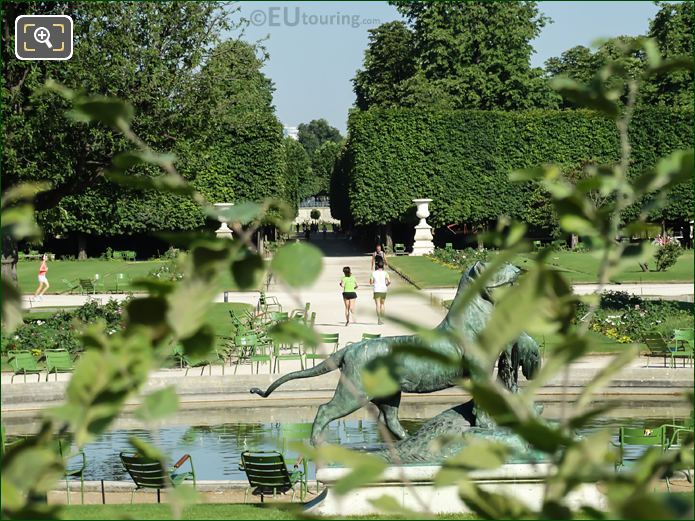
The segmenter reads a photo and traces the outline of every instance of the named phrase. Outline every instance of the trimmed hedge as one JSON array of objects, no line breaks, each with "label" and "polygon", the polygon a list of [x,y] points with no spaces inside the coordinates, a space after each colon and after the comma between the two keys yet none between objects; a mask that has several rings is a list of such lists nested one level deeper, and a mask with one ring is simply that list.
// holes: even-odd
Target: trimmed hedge
[{"label": "trimmed hedge", "polygon": [[[432,112],[403,108],[373,108],[366,111],[353,111],[349,116],[347,144],[334,172],[331,197],[332,215],[364,225],[406,221],[413,210],[412,198],[432,197],[430,224],[438,226],[454,223],[493,221],[503,214],[527,221],[534,196],[534,185],[513,183],[508,180],[510,171],[546,163],[557,163],[564,169],[574,169],[586,161],[613,163],[619,159],[619,138],[614,123],[597,113],[583,110],[540,110],[513,112],[485,111],[462,111]],[[631,131],[633,158],[631,176],[655,165],[657,159],[676,149],[693,147],[692,113],[658,108],[647,108],[636,112]],[[676,190],[663,216],[669,219],[689,218],[692,214],[693,200],[691,185],[685,184]]]}]

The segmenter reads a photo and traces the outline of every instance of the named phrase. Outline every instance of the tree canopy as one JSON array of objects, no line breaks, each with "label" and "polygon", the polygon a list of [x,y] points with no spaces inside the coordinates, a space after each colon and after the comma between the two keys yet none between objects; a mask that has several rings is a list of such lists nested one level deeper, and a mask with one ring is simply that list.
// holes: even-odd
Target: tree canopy
[{"label": "tree canopy", "polygon": [[[257,200],[270,196],[284,198],[296,204],[296,190],[286,178],[281,126],[272,107],[272,82],[260,72],[264,59],[262,48],[234,39],[222,42],[222,32],[233,27],[234,10],[216,2],[112,3],[7,4],[2,56],[6,59],[3,114],[6,125],[5,186],[28,180],[49,180],[54,188],[36,199],[40,223],[48,234],[79,232],[89,234],[109,235],[194,228],[205,223],[200,209],[187,200],[171,194],[143,193],[122,188],[102,179],[113,155],[123,150],[124,140],[120,135],[95,123],[88,125],[65,118],[66,102],[42,88],[47,78],[88,93],[118,97],[129,102],[138,116],[132,129],[155,149],[175,152],[180,172],[211,201]],[[73,58],[65,62],[23,62],[8,58],[12,54],[11,23],[17,15],[25,13],[69,13],[74,19],[75,49]],[[154,168],[136,167],[130,174],[159,175]]]},{"label": "tree canopy", "polygon": [[507,110],[554,107],[560,99],[550,89],[541,69],[531,67],[530,60],[533,49],[530,43],[549,20],[539,12],[536,2],[524,1],[511,3],[495,2],[457,3],[392,1],[406,19],[407,26],[394,21],[370,31],[370,44],[365,52],[364,69],[357,72],[354,81],[358,107],[364,109],[374,106],[419,106],[460,109],[496,109]]}]

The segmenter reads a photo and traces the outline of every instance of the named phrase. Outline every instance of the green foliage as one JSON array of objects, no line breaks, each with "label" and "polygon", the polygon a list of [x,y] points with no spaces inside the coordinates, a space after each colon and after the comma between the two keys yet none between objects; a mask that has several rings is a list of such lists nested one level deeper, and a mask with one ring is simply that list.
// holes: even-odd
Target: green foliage
[{"label": "green foliage", "polygon": [[383,106],[398,106],[406,95],[405,82],[416,72],[415,51],[412,32],[403,21],[386,22],[374,29],[368,30],[369,36],[369,43],[364,55],[363,70],[358,70],[353,81],[356,98],[356,104],[359,109],[365,110],[374,105]]},{"label": "green foliage", "polygon": [[[212,202],[235,202],[275,197],[296,204],[296,182],[287,181],[280,126],[272,106],[272,82],[259,71],[263,64],[262,48],[237,40],[220,41],[222,32],[231,28],[237,8],[229,9],[212,1],[192,4],[87,4],[77,7],[58,4],[36,8],[16,4],[7,15],[13,20],[16,14],[54,12],[73,15],[76,34],[81,34],[79,50],[70,61],[59,64],[14,61],[5,71],[4,98],[10,101],[2,110],[11,140],[6,143],[5,186],[24,180],[45,178],[53,183],[53,189],[38,198],[39,222],[47,234],[79,232],[104,236],[143,233],[159,230],[187,230],[200,228],[206,221],[200,207],[178,190],[160,191],[135,189],[135,184],[117,187],[101,175],[112,168],[140,178],[147,188],[173,179],[161,176],[158,167],[163,159],[154,153],[146,160],[136,157],[141,151],[125,152],[126,140],[115,124],[116,133],[97,124],[84,125],[97,109],[105,126],[117,122],[107,114],[120,114],[119,102],[112,97],[128,98],[130,108],[125,120],[135,111],[140,115],[133,129],[155,149],[168,149],[176,154],[182,176]],[[71,100],[61,101],[42,88],[48,78],[70,87],[110,96],[77,101],[68,121],[63,115]],[[102,56],[113,53],[123,57],[104,68]],[[12,41],[4,41],[9,53]],[[35,158],[27,164],[22,158]]]},{"label": "green foliage", "polygon": [[122,309],[128,303],[121,303],[113,299],[102,305],[92,299],[77,309],[69,311],[60,311],[48,318],[36,320],[28,320],[11,334],[3,332],[2,341],[2,352],[6,353],[13,350],[37,350],[42,353],[45,348],[58,349],[65,349],[73,353],[83,349],[80,340],[80,332],[82,324],[92,324],[98,321],[102,322],[106,330],[110,334],[120,329],[122,324]]},{"label": "green foliage", "polygon": [[312,209],[310,213],[310,217],[315,220],[318,220],[321,216],[321,214],[319,210],[317,209]]},{"label": "green foliage", "polygon": [[407,26],[399,22],[390,22],[370,31],[370,42],[365,54],[364,69],[357,72],[354,82],[358,108],[364,109],[374,106],[409,106],[448,109],[512,110],[555,106],[558,100],[539,69],[530,67],[530,59],[533,49],[530,42],[538,35],[548,19],[539,13],[537,3],[526,1],[507,4],[491,2],[461,3],[393,1],[407,21]]},{"label": "green foliage", "polygon": [[[374,108],[351,113],[349,121],[349,139],[335,170],[331,194],[332,214],[340,218],[352,218],[358,224],[376,224],[412,220],[413,197],[432,197],[428,222],[435,226],[465,222],[484,222],[505,215],[549,228],[553,226],[552,210],[547,193],[530,183],[514,184],[507,177],[515,169],[536,164],[554,163],[564,172],[575,171],[583,165],[609,163],[619,158],[619,135],[614,125],[598,113],[586,111],[534,111],[510,113],[475,111],[436,112],[400,108],[388,109]],[[630,134],[633,153],[630,172],[635,177],[654,168],[660,156],[677,149],[687,147],[693,142],[692,113],[667,109],[645,108],[636,112]],[[674,188],[665,209],[652,209],[650,217],[687,218],[692,215],[692,190],[687,182]],[[636,210],[631,208],[626,214],[633,219]],[[648,130],[659,127],[658,134]],[[537,218],[541,210],[544,218]]]},{"label": "green foliage", "polygon": [[303,146],[297,140],[287,137],[284,140],[285,150],[286,178],[293,181],[295,188],[295,192],[292,200],[296,209],[299,200],[310,197],[314,191],[313,176],[311,162],[309,157]]},{"label": "green foliage", "polygon": [[[683,329],[692,328],[693,322],[689,307],[686,303],[664,300],[644,300],[636,296],[630,295],[624,292],[611,292],[602,293],[599,307],[587,322],[587,326],[592,330],[620,343],[642,342],[647,334],[655,331],[661,333],[667,339],[671,337],[674,329]],[[589,307],[585,304],[580,304],[576,314],[576,321],[580,322],[587,313]]]},{"label": "green foliage", "polygon": [[327,142],[339,143],[342,139],[339,131],[334,127],[330,126],[326,120],[322,118],[317,120],[313,120],[306,124],[303,123],[298,126],[298,141],[304,148],[311,158],[321,145]]},{"label": "green foliage", "polygon": [[654,255],[657,271],[664,271],[676,264],[679,257],[683,252],[683,250],[680,246],[677,241],[672,241],[657,247]]}]

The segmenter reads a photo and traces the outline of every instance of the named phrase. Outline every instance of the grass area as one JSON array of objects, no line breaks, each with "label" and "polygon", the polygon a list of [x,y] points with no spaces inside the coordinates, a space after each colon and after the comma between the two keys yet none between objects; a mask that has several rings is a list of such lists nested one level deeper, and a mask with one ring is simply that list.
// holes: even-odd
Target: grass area
[{"label": "grass area", "polygon": [[[187,520],[207,519],[212,520],[237,520],[261,520],[307,519],[307,515],[303,515],[299,504],[286,504],[282,503],[273,505],[243,504],[199,504],[190,506],[184,509],[182,519]],[[171,519],[171,508],[164,504],[142,504],[126,505],[71,505],[64,508],[62,514],[62,519],[74,520],[123,519],[153,520],[160,519]],[[439,519],[481,519],[473,514],[448,514],[435,516]],[[393,519],[394,515],[370,515],[368,516],[347,516],[340,519]]]},{"label": "grass area", "polygon": [[[48,278],[50,287],[47,293],[52,294],[66,293],[80,278],[95,279],[96,274],[100,275],[96,290],[101,292],[126,291],[132,291],[131,282],[136,279],[145,277],[153,270],[163,265],[165,261],[160,260],[128,262],[121,260],[106,260],[91,259],[82,261],[54,261],[48,263]],[[20,290],[24,294],[33,294],[38,285],[37,275],[41,261],[31,261],[21,260],[17,265],[17,272]],[[222,277],[220,285],[220,291],[227,290],[233,291],[238,289],[229,272],[225,272]]]},{"label": "grass area", "polygon": [[[694,252],[690,250],[682,254],[674,266],[663,272],[652,271],[648,272],[643,272],[636,263],[614,277],[614,282],[621,283],[659,283],[688,282],[692,283],[695,278],[694,259]],[[571,283],[591,283],[596,282],[596,274],[600,261],[588,253],[556,252],[549,256],[549,263],[563,271]],[[534,254],[519,255],[515,261],[517,265],[522,267],[533,259]],[[654,262],[650,262],[650,268],[655,269]]]},{"label": "grass area", "polygon": [[[424,256],[402,256],[389,258],[389,264],[413,283],[420,288],[432,288],[453,287],[457,285],[460,278],[460,271],[444,265]],[[642,272],[637,264],[629,267],[622,273],[615,277],[614,282],[621,283],[649,283],[692,282],[695,278],[693,251],[687,251],[680,257],[675,265],[665,272]],[[550,255],[549,262],[558,269],[564,272],[571,283],[591,283],[596,282],[595,274],[600,262],[588,253],[562,252],[557,252]],[[533,261],[535,254],[518,255],[514,262],[521,267],[528,265]]]},{"label": "grass area", "polygon": [[461,274],[458,270],[454,270],[427,257],[423,256],[393,256],[388,259],[389,266],[393,268],[416,286],[420,288],[438,288],[453,287],[458,284]]}]

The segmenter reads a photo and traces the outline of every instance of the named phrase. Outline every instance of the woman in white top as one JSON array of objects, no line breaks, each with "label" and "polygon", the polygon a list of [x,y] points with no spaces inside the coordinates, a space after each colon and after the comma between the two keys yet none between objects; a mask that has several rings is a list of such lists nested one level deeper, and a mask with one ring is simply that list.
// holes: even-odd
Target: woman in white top
[{"label": "woman in white top", "polygon": [[385,301],[388,287],[391,283],[389,275],[384,269],[384,260],[380,257],[375,258],[375,265],[376,269],[372,274],[370,278],[370,282],[373,286],[374,298],[379,325],[383,324],[382,318],[383,318],[385,311]]}]

